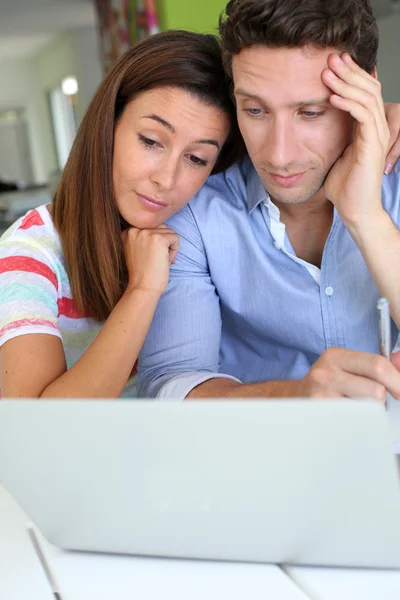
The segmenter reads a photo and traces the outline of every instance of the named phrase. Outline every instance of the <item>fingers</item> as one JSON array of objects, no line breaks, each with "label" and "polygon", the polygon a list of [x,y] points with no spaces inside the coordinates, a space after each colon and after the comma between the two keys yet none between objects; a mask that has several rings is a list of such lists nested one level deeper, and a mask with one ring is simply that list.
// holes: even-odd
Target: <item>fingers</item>
[{"label": "fingers", "polygon": [[[351,57],[348,53],[344,53],[340,56],[336,54],[330,55],[328,59],[328,66],[340,79],[354,87],[364,91],[378,98],[381,98],[381,86],[377,78],[363,70]],[[380,103],[383,108],[383,101]]]},{"label": "fingers", "polygon": [[170,241],[169,250],[169,256],[170,264],[174,264],[177,255],[179,250],[179,236],[175,233],[174,236]]},{"label": "fingers", "polygon": [[122,235],[125,247],[134,244],[143,246],[158,245],[163,247],[169,251],[169,260],[170,264],[174,263],[179,249],[179,236],[171,229],[164,225],[162,225],[155,229],[145,229],[141,230],[133,227],[123,232]]},{"label": "fingers", "polygon": [[[338,348],[333,348],[323,353],[308,375],[310,381],[311,395],[315,396],[319,393],[325,397],[324,390],[337,396],[356,397],[371,397],[383,402],[387,392],[396,398],[400,398],[400,373],[395,365],[383,357],[378,355]],[[395,359],[400,365],[400,357]]]},{"label": "fingers", "polygon": [[390,361],[380,355],[347,351],[348,355],[345,360],[343,367],[347,372],[356,374],[367,378],[383,386],[385,390],[395,397],[400,399],[400,373]]},{"label": "fingers", "polygon": [[389,174],[400,156],[400,105],[392,103],[385,103],[384,106],[386,119],[387,119],[390,135],[388,147],[388,153],[385,166],[385,173]]},{"label": "fingers", "polygon": [[384,172],[388,175],[392,170],[395,164],[400,156],[400,135],[391,145],[392,137],[391,135],[391,139],[389,143],[389,152],[386,159],[385,168]]},{"label": "fingers", "polygon": [[[386,389],[383,385],[365,377],[358,376],[344,371],[337,371],[329,389],[328,394],[324,394],[325,397],[365,398],[372,398],[377,400],[383,404],[385,403],[387,394]],[[311,393],[311,397],[318,397],[324,388],[323,382],[326,382],[328,375],[323,370],[314,374],[314,384],[317,383]]]},{"label": "fingers", "polygon": [[400,371],[400,351],[395,351],[391,356],[391,362],[395,367],[396,369]]},{"label": "fingers", "polygon": [[[334,93],[331,99],[331,103],[338,108],[348,112],[362,125],[369,125],[361,132],[367,141],[373,142],[373,136],[377,130],[382,145],[386,149],[389,138],[389,131],[386,119],[380,84],[375,78],[364,71],[354,62],[348,54],[343,54],[342,56],[332,55],[328,58],[328,69],[324,70],[322,77],[324,82]],[[371,124],[375,124],[375,130],[371,128]]]},{"label": "fingers", "polygon": [[130,228],[123,237],[125,258],[129,276],[128,288],[132,290],[142,290],[154,292],[158,294],[164,293],[168,283],[170,266],[175,260],[179,247],[179,236],[171,229],[165,226],[153,229],[142,229]]}]

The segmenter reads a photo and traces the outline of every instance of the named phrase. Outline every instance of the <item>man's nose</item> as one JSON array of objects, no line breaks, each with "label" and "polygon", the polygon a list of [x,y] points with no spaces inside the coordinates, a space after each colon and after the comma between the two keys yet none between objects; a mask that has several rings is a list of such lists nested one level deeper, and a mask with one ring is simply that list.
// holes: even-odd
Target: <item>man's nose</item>
[{"label": "man's nose", "polygon": [[287,166],[291,163],[299,161],[299,146],[295,130],[292,123],[282,119],[276,119],[270,127],[268,134],[268,139],[267,143],[268,149],[268,161],[276,171],[282,172],[287,170]]}]

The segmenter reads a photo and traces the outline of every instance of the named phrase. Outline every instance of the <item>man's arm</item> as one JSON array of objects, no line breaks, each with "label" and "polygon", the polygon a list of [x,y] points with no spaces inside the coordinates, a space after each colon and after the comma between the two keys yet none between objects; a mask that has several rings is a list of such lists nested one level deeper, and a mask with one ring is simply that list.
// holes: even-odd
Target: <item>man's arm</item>
[{"label": "man's arm", "polygon": [[[323,77],[324,83],[332,89],[331,103],[336,107],[351,114],[356,123],[354,139],[332,169],[325,183],[325,189],[327,196],[336,207],[347,229],[360,250],[368,268],[381,295],[387,297],[390,303],[392,317],[400,330],[400,233],[382,204],[382,178],[388,149],[391,143],[380,86],[376,78],[368,74],[355,64],[347,53],[341,56],[331,55],[328,61],[329,69],[324,70]],[[397,197],[393,199],[399,204],[399,172],[397,167],[385,182],[385,186],[392,186],[390,193]]]},{"label": "man's arm", "polygon": [[150,397],[183,399],[193,387],[212,377],[219,377],[219,356],[221,336],[221,317],[218,297],[209,272],[206,254],[202,239],[190,207],[188,206],[169,220],[168,224],[180,237],[180,246],[175,265],[171,265],[169,285],[159,302],[150,330],[139,356],[139,364],[138,397]]},{"label": "man's arm", "polygon": [[180,236],[180,248],[175,265],[171,266],[171,276],[167,290],[161,298],[148,336],[139,357],[139,375],[138,390],[139,396],[178,399],[188,398],[299,397],[361,397],[376,398],[383,402],[388,390],[395,398],[400,398],[400,373],[393,364],[381,356],[338,348],[332,348],[323,353],[303,379],[296,381],[269,381],[243,385],[238,381],[218,372],[221,335],[221,320],[219,300],[209,272],[205,247],[189,206],[169,220],[169,224]]},{"label": "man's arm", "polygon": [[191,399],[214,398],[218,397],[227,398],[272,398],[276,397],[329,398],[349,397],[356,398],[375,398],[381,402],[385,402],[387,390],[394,398],[400,398],[400,375],[398,369],[400,361],[397,357],[393,359],[394,364],[379,355],[353,351],[341,348],[331,348],[323,353],[303,379],[295,381],[274,381],[243,385],[235,382],[224,380],[210,380],[194,388],[187,397]]}]

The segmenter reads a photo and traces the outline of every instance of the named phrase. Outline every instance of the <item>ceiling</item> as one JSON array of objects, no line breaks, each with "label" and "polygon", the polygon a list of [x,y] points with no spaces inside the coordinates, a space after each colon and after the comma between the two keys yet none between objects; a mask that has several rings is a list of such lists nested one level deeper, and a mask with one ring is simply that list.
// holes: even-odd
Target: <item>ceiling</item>
[{"label": "ceiling", "polygon": [[[94,24],[96,20],[93,0],[0,0],[0,61],[11,57],[15,58],[32,54],[48,43],[62,31],[81,26]],[[400,0],[372,0],[376,16],[381,18],[393,12],[392,4],[400,10]],[[186,0],[190,2],[195,2],[195,0]]]},{"label": "ceiling", "polygon": [[16,58],[32,54],[47,44],[62,31],[81,26],[92,25],[96,22],[94,4],[91,0],[0,0],[0,61],[5,59]]}]

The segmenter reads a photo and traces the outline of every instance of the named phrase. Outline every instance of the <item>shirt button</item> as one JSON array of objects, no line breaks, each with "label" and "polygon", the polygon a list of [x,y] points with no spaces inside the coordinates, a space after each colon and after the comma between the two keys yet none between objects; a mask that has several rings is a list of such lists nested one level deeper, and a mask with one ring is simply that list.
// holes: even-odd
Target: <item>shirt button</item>
[{"label": "shirt button", "polygon": [[333,287],[329,286],[327,287],[326,287],[325,291],[326,295],[330,297],[331,296],[334,294],[334,290]]},{"label": "shirt button", "polygon": [[278,241],[275,241],[274,244],[275,247],[279,250],[283,249],[282,248],[282,244]]}]

